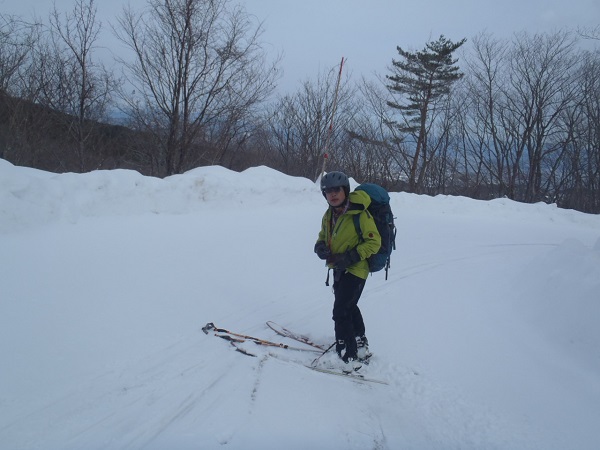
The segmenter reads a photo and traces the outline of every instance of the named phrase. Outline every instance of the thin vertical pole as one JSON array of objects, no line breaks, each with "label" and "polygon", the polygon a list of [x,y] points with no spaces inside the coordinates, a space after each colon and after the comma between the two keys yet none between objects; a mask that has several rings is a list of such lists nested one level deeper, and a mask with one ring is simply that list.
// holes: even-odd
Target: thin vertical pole
[{"label": "thin vertical pole", "polygon": [[323,175],[325,171],[328,158],[328,154],[330,142],[333,131],[334,119],[337,107],[337,102],[339,89],[340,85],[343,66],[345,61],[343,56],[342,57],[336,85],[332,107],[331,119],[327,135],[326,140],[323,156],[323,162],[322,167],[320,173],[317,173],[315,182],[318,182]]}]

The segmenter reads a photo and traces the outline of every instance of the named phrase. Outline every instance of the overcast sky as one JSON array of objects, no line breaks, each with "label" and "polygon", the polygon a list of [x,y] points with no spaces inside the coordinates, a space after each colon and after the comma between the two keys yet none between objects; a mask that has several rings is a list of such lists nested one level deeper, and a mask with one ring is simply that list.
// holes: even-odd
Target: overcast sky
[{"label": "overcast sky", "polygon": [[[302,81],[315,78],[320,71],[329,70],[338,65],[342,57],[346,58],[345,70],[354,77],[370,76],[374,73],[385,74],[393,58],[397,57],[396,45],[412,51],[422,49],[426,42],[436,39],[442,34],[453,41],[472,37],[484,30],[499,38],[510,38],[515,32],[524,31],[531,33],[552,31],[563,28],[594,27],[600,25],[600,0],[424,0],[231,0],[245,5],[247,11],[263,22],[263,40],[270,55],[283,54],[282,68],[285,74],[279,85],[282,92],[291,92],[299,88]],[[30,16],[34,13],[45,18],[52,4],[52,0],[0,0],[0,11]],[[108,35],[108,24],[127,2],[119,0],[97,0],[98,15]],[[66,11],[72,8],[75,0],[54,0],[59,10]],[[118,49],[113,37],[107,37],[105,41],[114,50]],[[142,7],[146,0],[130,0],[131,5]]]}]

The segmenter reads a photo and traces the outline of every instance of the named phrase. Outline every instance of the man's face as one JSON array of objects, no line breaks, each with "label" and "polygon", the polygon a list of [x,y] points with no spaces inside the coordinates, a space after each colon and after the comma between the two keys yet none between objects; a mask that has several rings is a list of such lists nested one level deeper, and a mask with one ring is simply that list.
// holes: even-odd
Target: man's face
[{"label": "man's face", "polygon": [[326,198],[329,204],[333,207],[338,207],[342,205],[345,201],[346,197],[344,189],[340,186],[336,187],[333,187],[325,189]]}]

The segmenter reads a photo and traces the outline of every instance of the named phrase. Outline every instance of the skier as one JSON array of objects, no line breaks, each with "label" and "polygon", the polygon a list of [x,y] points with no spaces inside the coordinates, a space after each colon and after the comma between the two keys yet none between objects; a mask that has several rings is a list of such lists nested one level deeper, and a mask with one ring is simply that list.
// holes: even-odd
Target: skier
[{"label": "skier", "polygon": [[[366,258],[378,251],[381,244],[381,238],[372,216],[366,210],[372,199],[363,191],[350,192],[349,178],[342,172],[329,172],[321,178],[321,191],[330,206],[323,216],[321,227],[314,250],[320,259],[325,260],[329,269],[333,269],[334,282],[333,286],[334,296],[333,315],[337,355],[347,364],[351,364],[354,371],[361,367],[360,360],[370,356],[368,352],[368,341],[365,335],[365,327],[358,303],[369,273],[369,268]],[[356,213],[360,215],[360,229],[362,233],[362,239],[358,236],[353,218]]]}]

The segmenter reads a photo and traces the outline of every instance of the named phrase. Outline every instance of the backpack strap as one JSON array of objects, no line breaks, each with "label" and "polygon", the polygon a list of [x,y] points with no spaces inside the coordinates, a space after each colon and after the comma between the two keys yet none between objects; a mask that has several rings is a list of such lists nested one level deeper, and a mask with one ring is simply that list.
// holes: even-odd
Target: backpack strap
[{"label": "backpack strap", "polygon": [[362,235],[362,231],[360,225],[360,214],[356,214],[354,215],[353,216],[353,220],[356,232],[361,242],[364,242],[364,239]]},{"label": "backpack strap", "polygon": [[364,241],[360,224],[360,216],[363,212],[367,214],[368,217],[373,217],[371,213],[370,213],[368,209],[363,209],[360,213],[356,214],[353,215],[353,220],[356,232],[361,242],[365,242]]},{"label": "backpack strap", "polygon": [[[365,241],[364,240],[360,224],[360,214],[362,214],[362,212],[353,216],[353,220],[356,232],[358,236],[361,243]],[[365,209],[364,211],[370,216],[372,217],[370,213]],[[387,270],[386,272],[386,281],[387,279]]]}]

